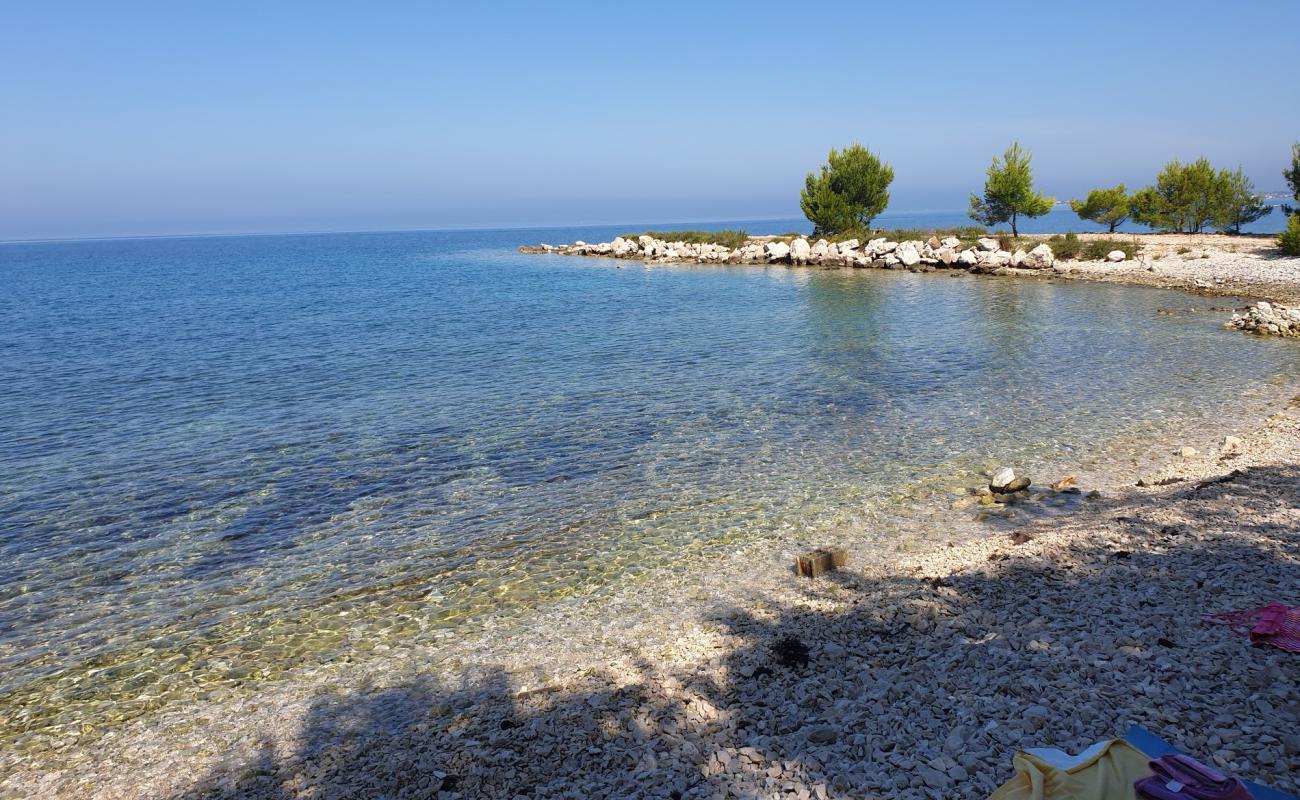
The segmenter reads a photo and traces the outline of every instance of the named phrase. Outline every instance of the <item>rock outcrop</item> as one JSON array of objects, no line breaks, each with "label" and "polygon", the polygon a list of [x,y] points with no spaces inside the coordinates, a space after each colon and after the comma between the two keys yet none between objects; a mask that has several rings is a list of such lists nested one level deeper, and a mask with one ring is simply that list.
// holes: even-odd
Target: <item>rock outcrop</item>
[{"label": "rock outcrop", "polygon": [[1290,308],[1261,301],[1246,309],[1244,314],[1234,313],[1232,319],[1222,326],[1226,329],[1236,329],[1260,335],[1291,337],[1300,337],[1300,307]]},{"label": "rock outcrop", "polygon": [[927,240],[890,241],[884,238],[876,238],[864,243],[856,239],[836,243],[821,239],[811,243],[806,237],[753,239],[735,248],[709,243],[672,242],[645,235],[634,238],[620,236],[610,242],[596,243],[577,242],[559,246],[547,244],[520,248],[521,252],[637,259],[654,262],[753,264],[781,263],[802,266],[877,268],[927,271],[939,268],[954,268],[983,273],[1004,272],[1009,268],[1044,269],[1051,267],[1055,260],[1049,246],[1042,243],[1027,253],[1022,250],[1010,252],[1001,249],[998,239],[980,238],[976,246],[964,248],[958,238],[932,236]]}]

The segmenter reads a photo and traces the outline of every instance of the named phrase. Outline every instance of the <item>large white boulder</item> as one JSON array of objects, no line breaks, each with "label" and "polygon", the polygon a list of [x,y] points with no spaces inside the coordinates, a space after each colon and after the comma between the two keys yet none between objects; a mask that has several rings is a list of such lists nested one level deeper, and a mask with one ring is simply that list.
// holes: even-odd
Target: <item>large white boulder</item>
[{"label": "large white boulder", "polygon": [[999,240],[985,237],[981,237],[977,241],[979,249],[986,252],[994,252],[1000,249],[1000,245]]},{"label": "large white boulder", "polygon": [[980,260],[976,250],[972,248],[962,251],[958,258],[959,263],[968,266],[974,266],[978,264]]},{"label": "large white boulder", "polygon": [[952,265],[957,261],[958,257],[957,251],[952,246],[943,246],[937,251],[936,255],[939,261],[946,265]]},{"label": "large white boulder", "polygon": [[765,254],[769,262],[775,262],[784,260],[790,256],[791,252],[791,246],[781,241],[774,241],[765,244]]},{"label": "large white boulder", "polygon": [[1107,254],[1107,262],[1116,263],[1126,260],[1126,253],[1121,250],[1113,250]]},{"label": "large white boulder", "polygon": [[921,261],[920,253],[915,243],[910,241],[901,243],[896,250],[896,254],[900,262],[905,266],[913,266]]},{"label": "large white boulder", "polygon": [[1042,243],[1030,250],[1024,261],[1023,266],[1032,269],[1046,269],[1052,267],[1055,261],[1053,252],[1050,247],[1046,243]]},{"label": "large white boulder", "polygon": [[811,250],[809,242],[801,237],[793,240],[790,245],[790,257],[793,264],[807,264]]},{"label": "large white boulder", "polygon": [[952,248],[955,252],[960,248],[960,239],[950,236],[942,239],[940,243],[942,247]]}]

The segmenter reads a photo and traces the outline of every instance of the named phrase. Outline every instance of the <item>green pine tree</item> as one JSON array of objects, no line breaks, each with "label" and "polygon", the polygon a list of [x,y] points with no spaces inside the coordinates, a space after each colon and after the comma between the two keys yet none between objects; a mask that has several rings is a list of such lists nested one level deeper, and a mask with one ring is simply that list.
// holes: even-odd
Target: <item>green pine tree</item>
[{"label": "green pine tree", "polygon": [[1010,222],[1013,236],[1018,236],[1017,221],[1020,216],[1034,218],[1048,213],[1055,204],[1054,198],[1035,192],[1032,183],[1031,153],[1022,150],[1018,143],[1013,142],[1000,161],[996,156],[988,170],[982,199],[973,193],[970,198],[970,218],[987,226]]}]

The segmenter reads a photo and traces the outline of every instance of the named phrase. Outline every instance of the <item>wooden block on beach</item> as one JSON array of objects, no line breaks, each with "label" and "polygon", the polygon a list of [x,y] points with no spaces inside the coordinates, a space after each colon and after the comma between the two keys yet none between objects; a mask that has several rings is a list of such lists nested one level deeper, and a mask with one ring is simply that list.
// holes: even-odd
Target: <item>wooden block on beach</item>
[{"label": "wooden block on beach", "polygon": [[819,548],[797,557],[796,570],[799,575],[811,578],[818,577],[823,574],[845,566],[847,562],[847,554],[845,550],[838,548]]}]

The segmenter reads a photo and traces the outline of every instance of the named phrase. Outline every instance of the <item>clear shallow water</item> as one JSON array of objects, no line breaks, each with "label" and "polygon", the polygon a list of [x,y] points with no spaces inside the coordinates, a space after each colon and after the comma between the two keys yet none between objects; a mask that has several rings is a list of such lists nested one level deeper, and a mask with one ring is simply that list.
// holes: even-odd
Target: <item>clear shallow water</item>
[{"label": "clear shallow water", "polygon": [[0,740],[31,747],[219,687],[232,687],[390,642],[420,640],[502,609],[523,607],[621,580],[677,558],[785,528],[833,525],[918,485],[960,484],[964,472],[997,461],[1027,465],[1084,462],[1115,440],[1217,414],[1246,388],[1298,370],[1296,346],[1218,331],[1223,314],[1157,315],[1156,308],[1193,304],[1186,294],[1111,286],[858,271],[677,267],[517,254],[518,243],[608,239],[622,228],[137,240],[0,246],[0,568]]}]

